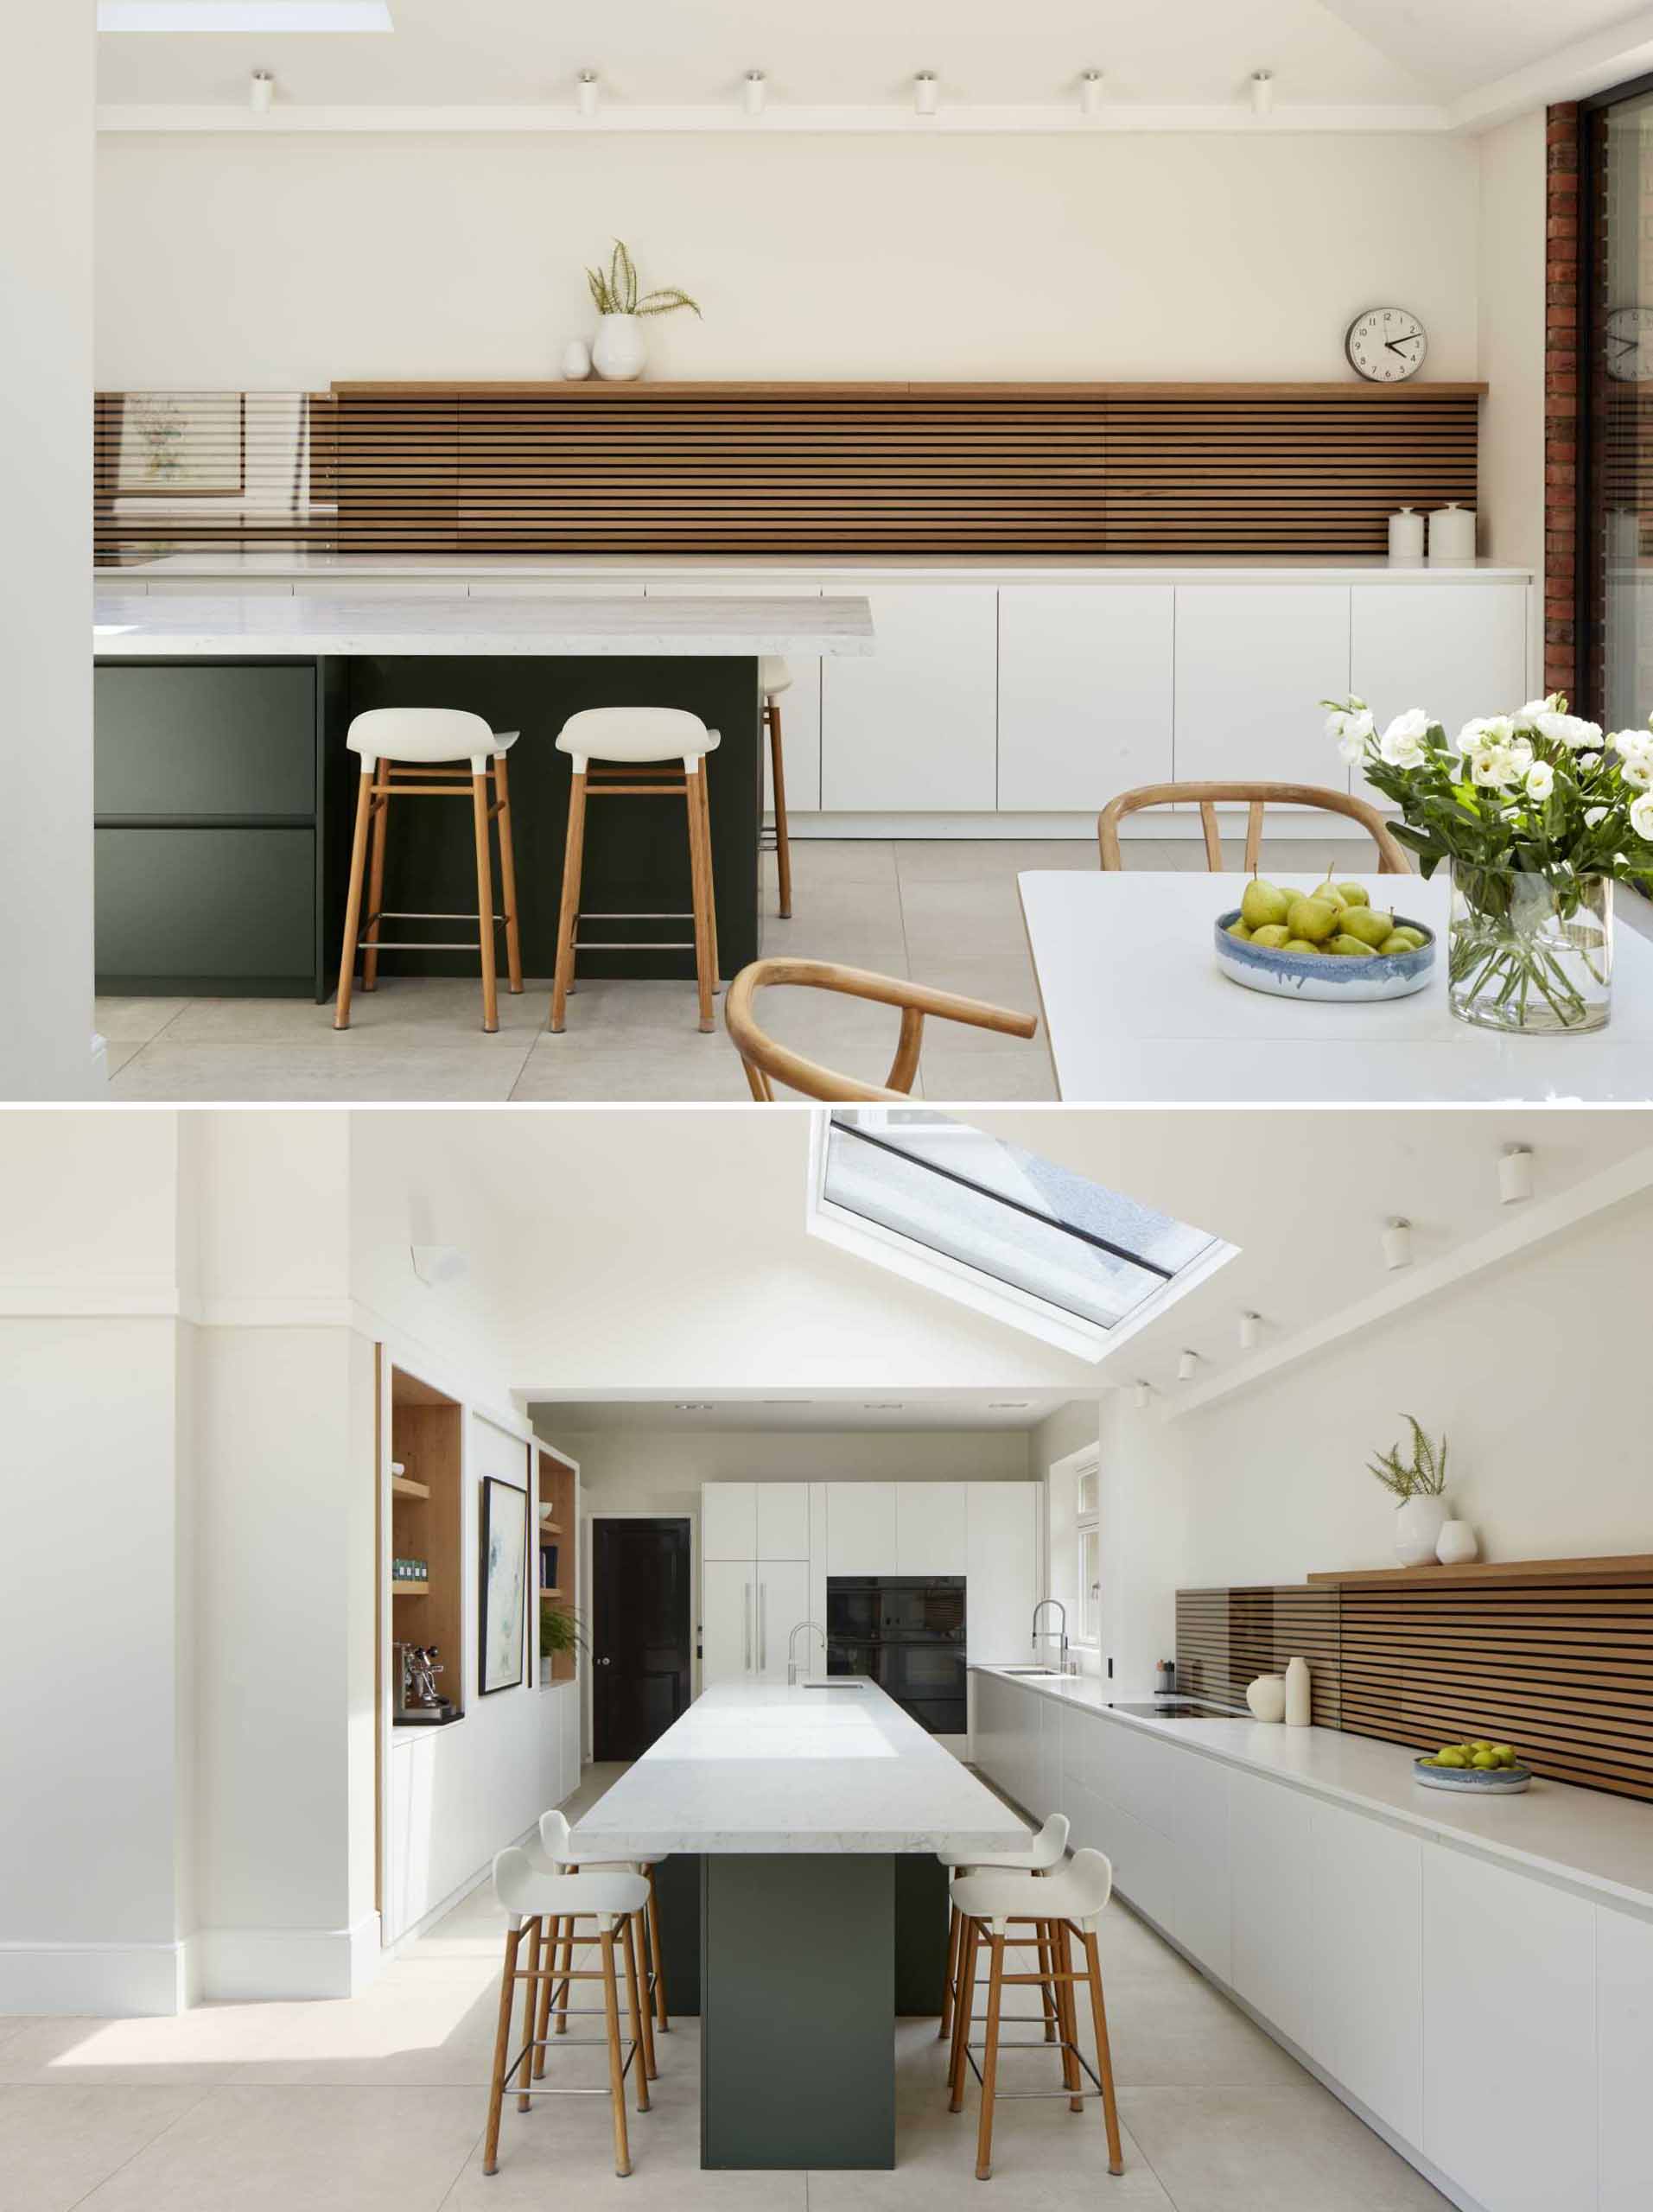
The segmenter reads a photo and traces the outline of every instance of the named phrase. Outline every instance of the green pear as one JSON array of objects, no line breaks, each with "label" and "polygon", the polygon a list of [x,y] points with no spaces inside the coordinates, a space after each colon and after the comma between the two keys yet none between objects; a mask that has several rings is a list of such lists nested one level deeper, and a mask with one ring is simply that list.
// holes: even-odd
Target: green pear
[{"label": "green pear", "polygon": [[1291,935],[1289,928],[1283,922],[1262,925],[1252,932],[1252,942],[1269,949],[1281,949],[1288,944]]},{"label": "green pear", "polygon": [[1470,1764],[1476,1770],[1485,1770],[1497,1768],[1500,1764],[1495,1753],[1491,1749],[1477,1751],[1472,1754]]},{"label": "green pear", "polygon": [[1355,937],[1370,947],[1378,948],[1395,930],[1393,915],[1376,911],[1366,906],[1351,906],[1340,918],[1344,932]]},{"label": "green pear", "polygon": [[1236,921],[1228,926],[1226,931],[1230,937],[1241,941],[1248,941],[1251,939],[1252,932],[1243,919]]},{"label": "green pear", "polygon": [[1241,906],[1241,917],[1254,931],[1261,927],[1284,923],[1291,902],[1288,895],[1264,879],[1254,878],[1245,887]]},{"label": "green pear", "polygon": [[1344,957],[1374,957],[1374,948],[1357,937],[1343,931],[1332,937],[1322,949],[1333,955]]},{"label": "green pear", "polygon": [[1290,906],[1287,918],[1293,935],[1318,944],[1337,933],[1341,908],[1317,895],[1296,899]]},{"label": "green pear", "polygon": [[1346,906],[1352,907],[1370,906],[1370,893],[1365,887],[1357,881],[1343,881],[1334,887],[1342,896]]},{"label": "green pear", "polygon": [[1299,955],[1307,954],[1319,955],[1322,950],[1322,947],[1300,936],[1288,938],[1282,950]]},{"label": "green pear", "polygon": [[1410,937],[1398,933],[1392,933],[1377,948],[1378,952],[1384,956],[1396,956],[1420,950]]},{"label": "green pear", "polygon": [[1422,950],[1428,941],[1425,933],[1413,925],[1396,923],[1394,933],[1408,940],[1415,950]]},{"label": "green pear", "polygon": [[1311,892],[1309,896],[1329,904],[1340,912],[1345,908],[1349,902],[1345,899],[1338,887],[1328,880],[1322,882]]},{"label": "green pear", "polygon": [[1460,1769],[1469,1765],[1469,1756],[1458,1745],[1444,1746],[1438,1753],[1435,1763],[1443,1767]]},{"label": "green pear", "polygon": [[1507,1745],[1500,1744],[1492,1746],[1494,1757],[1500,1767],[1514,1767],[1518,1762],[1514,1748]]}]

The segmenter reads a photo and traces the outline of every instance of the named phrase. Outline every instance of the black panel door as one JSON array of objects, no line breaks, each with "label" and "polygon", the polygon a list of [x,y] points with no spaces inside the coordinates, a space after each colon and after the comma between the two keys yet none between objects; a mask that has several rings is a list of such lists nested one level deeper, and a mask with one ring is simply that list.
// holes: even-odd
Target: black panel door
[{"label": "black panel door", "polygon": [[690,1522],[685,1518],[598,1519],[594,1522],[594,1595],[592,1621],[594,1758],[599,1762],[633,1760],[645,1751],[686,1708],[690,1701],[691,1653],[691,1565]]}]

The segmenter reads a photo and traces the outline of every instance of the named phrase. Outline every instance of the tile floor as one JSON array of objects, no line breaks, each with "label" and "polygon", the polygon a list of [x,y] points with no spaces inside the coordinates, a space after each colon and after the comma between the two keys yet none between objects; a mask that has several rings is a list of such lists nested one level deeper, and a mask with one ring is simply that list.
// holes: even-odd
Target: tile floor
[{"label": "tile floor", "polygon": [[[6,2212],[544,2212],[552,2206],[628,2205],[633,2212],[951,2212],[973,2183],[976,2092],[957,2118],[946,2113],[944,2056],[931,2023],[898,2024],[898,2166],[893,2173],[704,2174],[698,2168],[698,2026],[683,2019],[660,2042],[651,2113],[628,2112],[634,2176],[614,2177],[607,2104],[600,2097],[540,2102],[525,2116],[506,2099],[498,2175],[485,2178],[480,2164],[504,1923],[485,1885],[392,1962],[370,1990],[351,2001],[203,2006],[175,2019],[115,2021],[0,2018],[0,2206]],[[1001,2104],[995,2129],[994,2203],[1034,2212],[1425,2212],[1446,2202],[1122,1906],[1105,1916],[1102,1949],[1127,2162],[1123,2177],[1109,2179],[1099,2107],[1072,2115],[1060,2101]],[[603,2054],[597,2049],[557,2054],[565,2080],[601,2082]],[[1001,2087],[1045,2086],[1046,2056],[1006,2058]],[[619,1769],[590,1769],[571,1814],[601,1794]],[[1019,2013],[1037,2003],[1033,1991],[1018,1991]]]},{"label": "tile floor", "polygon": [[[588,983],[577,991],[563,1037],[546,1032],[548,985],[531,980],[520,997],[501,994],[499,1033],[480,1033],[477,985],[463,981],[404,980],[355,999],[349,1033],[333,1032],[328,1009],[298,1001],[111,999],[99,1001],[98,1024],[108,1040],[116,1100],[658,1101],[746,1099],[745,1077],[721,1025],[708,1037],[696,1028],[690,986],[661,982]],[[772,856],[766,856],[765,953],[798,953],[906,976],[1020,1010],[1038,1011],[1014,878],[1024,868],[1095,868],[1095,845],[1089,842],[796,842],[792,920],[776,918]],[[919,1089],[931,1100],[1051,1100],[1054,1084],[1042,1037],[1028,1042],[930,1023]],[[889,1011],[814,994],[778,990],[765,998],[765,1017],[775,1034],[831,1065],[881,1080],[894,1046],[895,1018]],[[1370,874],[1371,848],[1363,841],[1322,845],[1292,840],[1265,842],[1262,866],[1307,878],[1332,855],[1340,872]],[[1127,843],[1127,865],[1197,869],[1204,864],[1198,840]]]}]

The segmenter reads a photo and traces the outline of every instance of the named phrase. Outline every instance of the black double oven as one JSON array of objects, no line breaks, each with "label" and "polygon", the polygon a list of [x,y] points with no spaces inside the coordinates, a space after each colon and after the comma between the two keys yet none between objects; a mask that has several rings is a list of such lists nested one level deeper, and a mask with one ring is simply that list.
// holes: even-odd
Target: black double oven
[{"label": "black double oven", "polygon": [[931,1733],[963,1735],[967,1729],[965,1578],[962,1576],[901,1577],[830,1576],[827,1584],[828,1674],[863,1676],[871,1680]]}]

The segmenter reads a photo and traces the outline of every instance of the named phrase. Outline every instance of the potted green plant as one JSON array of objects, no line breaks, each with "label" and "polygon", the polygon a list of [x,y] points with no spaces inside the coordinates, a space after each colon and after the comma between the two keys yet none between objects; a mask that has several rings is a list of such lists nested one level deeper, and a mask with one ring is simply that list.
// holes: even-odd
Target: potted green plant
[{"label": "potted green plant", "polygon": [[1415,1418],[1405,1415],[1411,1433],[1411,1456],[1403,1461],[1398,1445],[1369,1462],[1370,1471],[1398,1501],[1396,1514],[1396,1551],[1402,1565],[1416,1566],[1434,1560],[1439,1537],[1447,1517],[1445,1493],[1448,1442],[1444,1433],[1438,1445],[1432,1444]]},{"label": "potted green plant", "polygon": [[644,319],[687,309],[700,316],[702,311],[696,302],[678,287],[660,288],[640,296],[635,265],[624,242],[616,239],[607,269],[587,268],[586,277],[600,320],[591,359],[599,376],[607,380],[631,381],[640,377],[646,359],[642,325]]},{"label": "potted green plant", "polygon": [[589,1650],[589,1643],[580,1616],[575,1609],[542,1603],[540,1608],[538,1650],[541,1662],[541,1680],[549,1679],[549,1662],[557,1656],[569,1655],[575,1656]]}]

